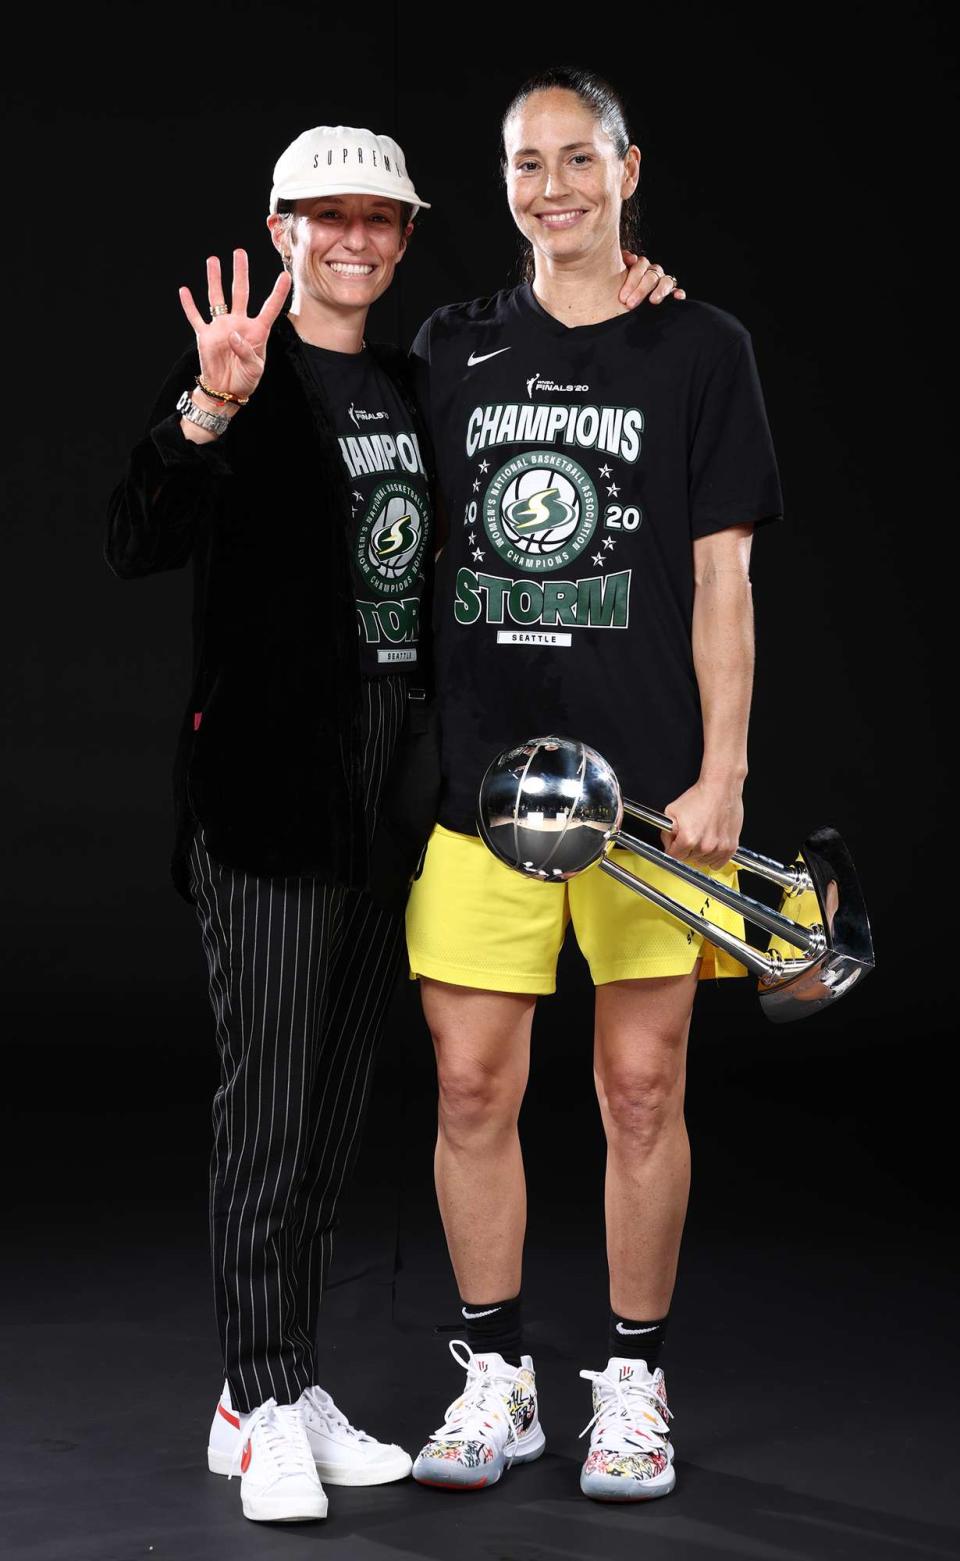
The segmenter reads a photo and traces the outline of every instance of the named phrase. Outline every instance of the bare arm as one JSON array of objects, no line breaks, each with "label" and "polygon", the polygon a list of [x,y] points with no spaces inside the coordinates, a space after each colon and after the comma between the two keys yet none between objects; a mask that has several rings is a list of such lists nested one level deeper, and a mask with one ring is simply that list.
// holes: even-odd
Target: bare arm
[{"label": "bare arm", "polygon": [[747,738],[754,665],[753,617],[749,565],[753,526],[740,524],[696,540],[693,545],[695,586],[692,628],[692,650],[703,715],[704,745],[700,776],[694,786],[663,810],[678,822],[674,834],[664,837],[665,847],[673,857],[691,859],[711,867],[724,866],[738,846],[743,815],[742,788],[747,772]]}]

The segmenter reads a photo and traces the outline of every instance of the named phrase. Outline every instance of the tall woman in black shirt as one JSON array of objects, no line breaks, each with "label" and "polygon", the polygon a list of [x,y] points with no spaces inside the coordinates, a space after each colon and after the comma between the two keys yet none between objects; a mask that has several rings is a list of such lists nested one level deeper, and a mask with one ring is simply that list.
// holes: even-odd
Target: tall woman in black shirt
[{"label": "tall woman in black shirt", "polygon": [[593,1497],[634,1500],[665,1494],[675,1483],[660,1357],[687,1203],[690,1156],[683,1115],[686,1044],[697,979],[709,970],[728,975],[714,951],[594,869],[564,887],[525,880],[494,861],[474,834],[473,812],[482,771],[498,752],[548,731],[585,740],[611,760],[626,791],[662,808],[675,822],[666,850],[722,874],[739,842],[753,659],[749,558],[753,525],[780,512],[778,479],[747,333],[733,317],[699,302],[630,313],[620,301],[624,220],[638,183],[640,159],[614,92],[587,72],[555,71],[526,85],[503,119],[503,165],[511,214],[532,250],[528,281],[521,287],[434,314],[415,342],[451,536],[438,566],[436,656],[444,742],[440,817],[407,910],[408,948],[437,1052],[440,1094],[436,1171],[439,1201],[465,1315],[467,1388],[414,1463],[422,1482],[470,1489],[543,1451],[532,1362],[523,1352],[519,1303],[526,1195],[517,1120],[527,1078],[531,1024],[538,993],[550,992],[568,914],[596,981],[595,1079],[607,1141],[606,1213],[610,1284],[607,1367],[592,1372],[596,1421],[580,1484]]}]

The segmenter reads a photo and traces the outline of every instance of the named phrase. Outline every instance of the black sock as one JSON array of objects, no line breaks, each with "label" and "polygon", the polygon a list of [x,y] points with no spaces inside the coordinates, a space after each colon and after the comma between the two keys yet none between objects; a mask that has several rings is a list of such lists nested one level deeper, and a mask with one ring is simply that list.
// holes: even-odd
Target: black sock
[{"label": "black sock", "polygon": [[624,1318],[611,1311],[609,1325],[609,1356],[644,1360],[652,1373],[660,1362],[669,1315],[657,1320],[641,1321]]},{"label": "black sock", "polygon": [[485,1352],[499,1353],[509,1365],[520,1367],[523,1343],[522,1332],[521,1295],[513,1298],[496,1302],[474,1303],[461,1300],[461,1311],[466,1324],[466,1341],[474,1353],[481,1354]]}]

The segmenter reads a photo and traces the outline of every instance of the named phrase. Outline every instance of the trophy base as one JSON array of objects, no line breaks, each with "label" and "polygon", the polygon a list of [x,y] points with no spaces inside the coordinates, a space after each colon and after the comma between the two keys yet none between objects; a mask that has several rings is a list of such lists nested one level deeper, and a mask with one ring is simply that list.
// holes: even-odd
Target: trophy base
[{"label": "trophy base", "polygon": [[[796,961],[804,967],[799,973],[766,986],[763,980],[757,985],[761,1008],[768,1019],[776,1023],[790,1022],[807,1017],[845,996],[873,967],[872,962],[865,962],[847,954],[828,951],[811,964],[805,961]],[[789,968],[789,962],[784,962],[784,969]]]},{"label": "trophy base", "polygon": [[825,931],[827,949],[814,959],[795,959],[781,939],[770,940],[770,973],[761,977],[757,987],[761,1006],[768,1019],[779,1024],[807,1017],[843,997],[875,967],[873,944],[865,903],[850,853],[839,834],[831,828],[821,828],[804,840],[797,863],[806,869],[809,885],[800,895],[788,889],[781,903],[781,911],[812,930],[816,925]]}]

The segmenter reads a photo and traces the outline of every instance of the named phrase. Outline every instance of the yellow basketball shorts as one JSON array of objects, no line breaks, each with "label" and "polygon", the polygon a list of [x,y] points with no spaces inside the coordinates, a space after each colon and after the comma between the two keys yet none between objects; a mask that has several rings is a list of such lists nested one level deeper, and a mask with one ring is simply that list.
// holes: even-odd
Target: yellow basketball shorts
[{"label": "yellow basketball shorts", "polygon": [[[526,878],[500,862],[477,836],[456,833],[436,824],[429,841],[421,874],[412,886],[406,919],[410,974],[484,990],[542,994],[555,992],[557,959],[570,921],[596,986],[617,980],[684,975],[701,959],[700,978],[746,975],[744,966],[595,866],[559,885]],[[726,929],[744,937],[743,917],[662,869],[615,846],[610,859]],[[718,881],[737,888],[736,868],[708,871]]]}]

